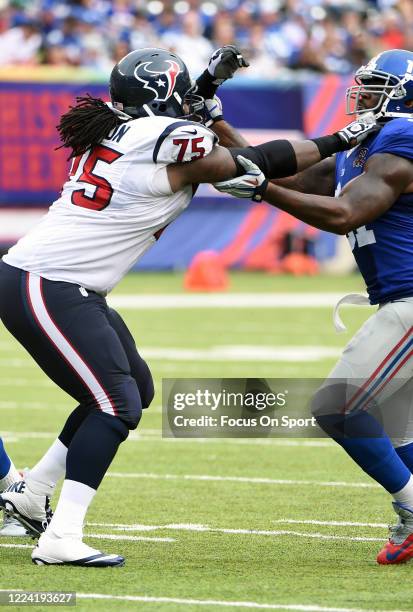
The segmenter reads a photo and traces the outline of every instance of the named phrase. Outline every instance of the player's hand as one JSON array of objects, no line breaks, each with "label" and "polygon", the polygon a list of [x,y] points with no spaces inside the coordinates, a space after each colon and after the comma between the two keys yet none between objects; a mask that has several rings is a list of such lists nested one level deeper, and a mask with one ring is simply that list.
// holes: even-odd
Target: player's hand
[{"label": "player's hand", "polygon": [[214,187],[221,192],[227,193],[237,198],[247,198],[255,201],[260,202],[263,198],[268,182],[264,174],[257,165],[250,160],[238,154],[237,159],[241,165],[245,168],[246,172],[244,175],[224,181],[214,183]]},{"label": "player's hand", "polygon": [[343,148],[348,149],[352,148],[364,141],[367,137],[381,129],[382,126],[377,124],[373,113],[365,113],[358,119],[349,124],[337,132],[336,134],[344,144]]},{"label": "player's hand", "polygon": [[215,122],[223,119],[223,110],[222,103],[219,97],[215,95],[213,99],[209,99],[205,100],[205,116],[204,125],[209,128]]},{"label": "player's hand", "polygon": [[209,74],[214,78],[216,83],[220,84],[227,79],[232,78],[237,70],[242,67],[248,67],[249,64],[240,51],[234,45],[227,45],[215,51],[209,60],[208,69]]}]

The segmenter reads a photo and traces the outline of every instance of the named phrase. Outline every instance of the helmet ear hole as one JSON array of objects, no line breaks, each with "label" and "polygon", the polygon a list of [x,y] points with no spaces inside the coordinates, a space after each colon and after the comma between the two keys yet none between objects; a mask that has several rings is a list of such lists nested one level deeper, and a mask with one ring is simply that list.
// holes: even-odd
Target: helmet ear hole
[{"label": "helmet ear hole", "polygon": [[162,103],[159,105],[159,109],[162,113],[166,112],[167,107],[166,104]]}]

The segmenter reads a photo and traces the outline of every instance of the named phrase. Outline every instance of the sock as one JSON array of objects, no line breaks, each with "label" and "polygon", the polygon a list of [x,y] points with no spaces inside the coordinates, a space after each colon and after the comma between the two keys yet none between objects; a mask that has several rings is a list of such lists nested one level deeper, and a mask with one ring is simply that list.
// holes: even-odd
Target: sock
[{"label": "sock", "polygon": [[410,471],[413,472],[413,442],[409,443],[394,449],[398,455]]},{"label": "sock", "polygon": [[46,533],[59,537],[69,537],[82,539],[83,534],[83,526],[86,513],[91,502],[96,492],[96,490],[82,483],[65,479],[57,506]]},{"label": "sock", "polygon": [[128,428],[122,420],[117,417],[112,416],[97,409],[93,409],[80,426],[76,432],[69,447],[66,462],[66,479],[85,484],[93,489],[97,489],[114,457],[121,442],[125,440],[129,432]]},{"label": "sock", "polygon": [[411,476],[405,486],[400,490],[392,494],[395,501],[403,505],[408,507],[413,510],[413,476]]},{"label": "sock", "polygon": [[57,438],[52,445],[40,460],[29,472],[26,477],[26,484],[31,491],[36,494],[51,496],[58,480],[64,476],[66,467],[67,447]]},{"label": "sock", "polygon": [[320,426],[335,439],[359,466],[390,493],[398,492],[405,487],[412,475],[393,447],[391,441],[375,418],[364,410],[350,415],[328,415],[316,417]]}]

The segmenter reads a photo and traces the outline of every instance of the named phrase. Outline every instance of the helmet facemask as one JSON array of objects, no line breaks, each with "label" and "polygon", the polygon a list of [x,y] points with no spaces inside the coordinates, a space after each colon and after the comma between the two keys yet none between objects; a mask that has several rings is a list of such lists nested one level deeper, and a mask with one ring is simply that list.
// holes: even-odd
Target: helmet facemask
[{"label": "helmet facemask", "polygon": [[[390,101],[401,100],[406,97],[406,91],[402,79],[392,74],[378,70],[369,71],[362,68],[357,71],[355,77],[356,85],[347,88],[346,93],[346,115],[360,115],[370,112],[374,113],[377,120],[386,116],[386,110]],[[377,103],[373,106],[368,108],[363,106],[362,100],[365,94],[374,95],[378,96]]]},{"label": "helmet facemask", "polygon": [[180,118],[191,120],[199,123],[203,123],[205,118],[205,99],[200,95],[196,93],[197,87],[194,82],[185,95],[182,104],[183,114]]}]

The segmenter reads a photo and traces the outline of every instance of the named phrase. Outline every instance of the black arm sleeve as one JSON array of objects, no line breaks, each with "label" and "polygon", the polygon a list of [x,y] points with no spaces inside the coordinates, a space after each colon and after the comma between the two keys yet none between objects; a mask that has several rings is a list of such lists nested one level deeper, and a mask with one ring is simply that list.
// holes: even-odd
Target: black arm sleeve
[{"label": "black arm sleeve", "polygon": [[[273,140],[257,146],[230,148],[229,150],[237,166],[237,176],[245,174],[245,170],[237,159],[237,155],[241,155],[253,161],[262,171],[268,179],[276,179],[295,175],[297,172],[297,161],[295,152],[293,147],[288,140]],[[346,150],[351,146],[345,142],[336,134],[321,137],[313,140],[319,150],[321,159],[328,157],[339,151]]]},{"label": "black arm sleeve", "polygon": [[295,175],[297,172],[297,162],[294,148],[288,140],[275,140],[257,146],[239,147],[231,147],[229,150],[237,166],[237,176],[245,174],[245,170],[241,164],[237,161],[237,156],[241,155],[251,160],[260,168],[267,178],[274,179]]}]

